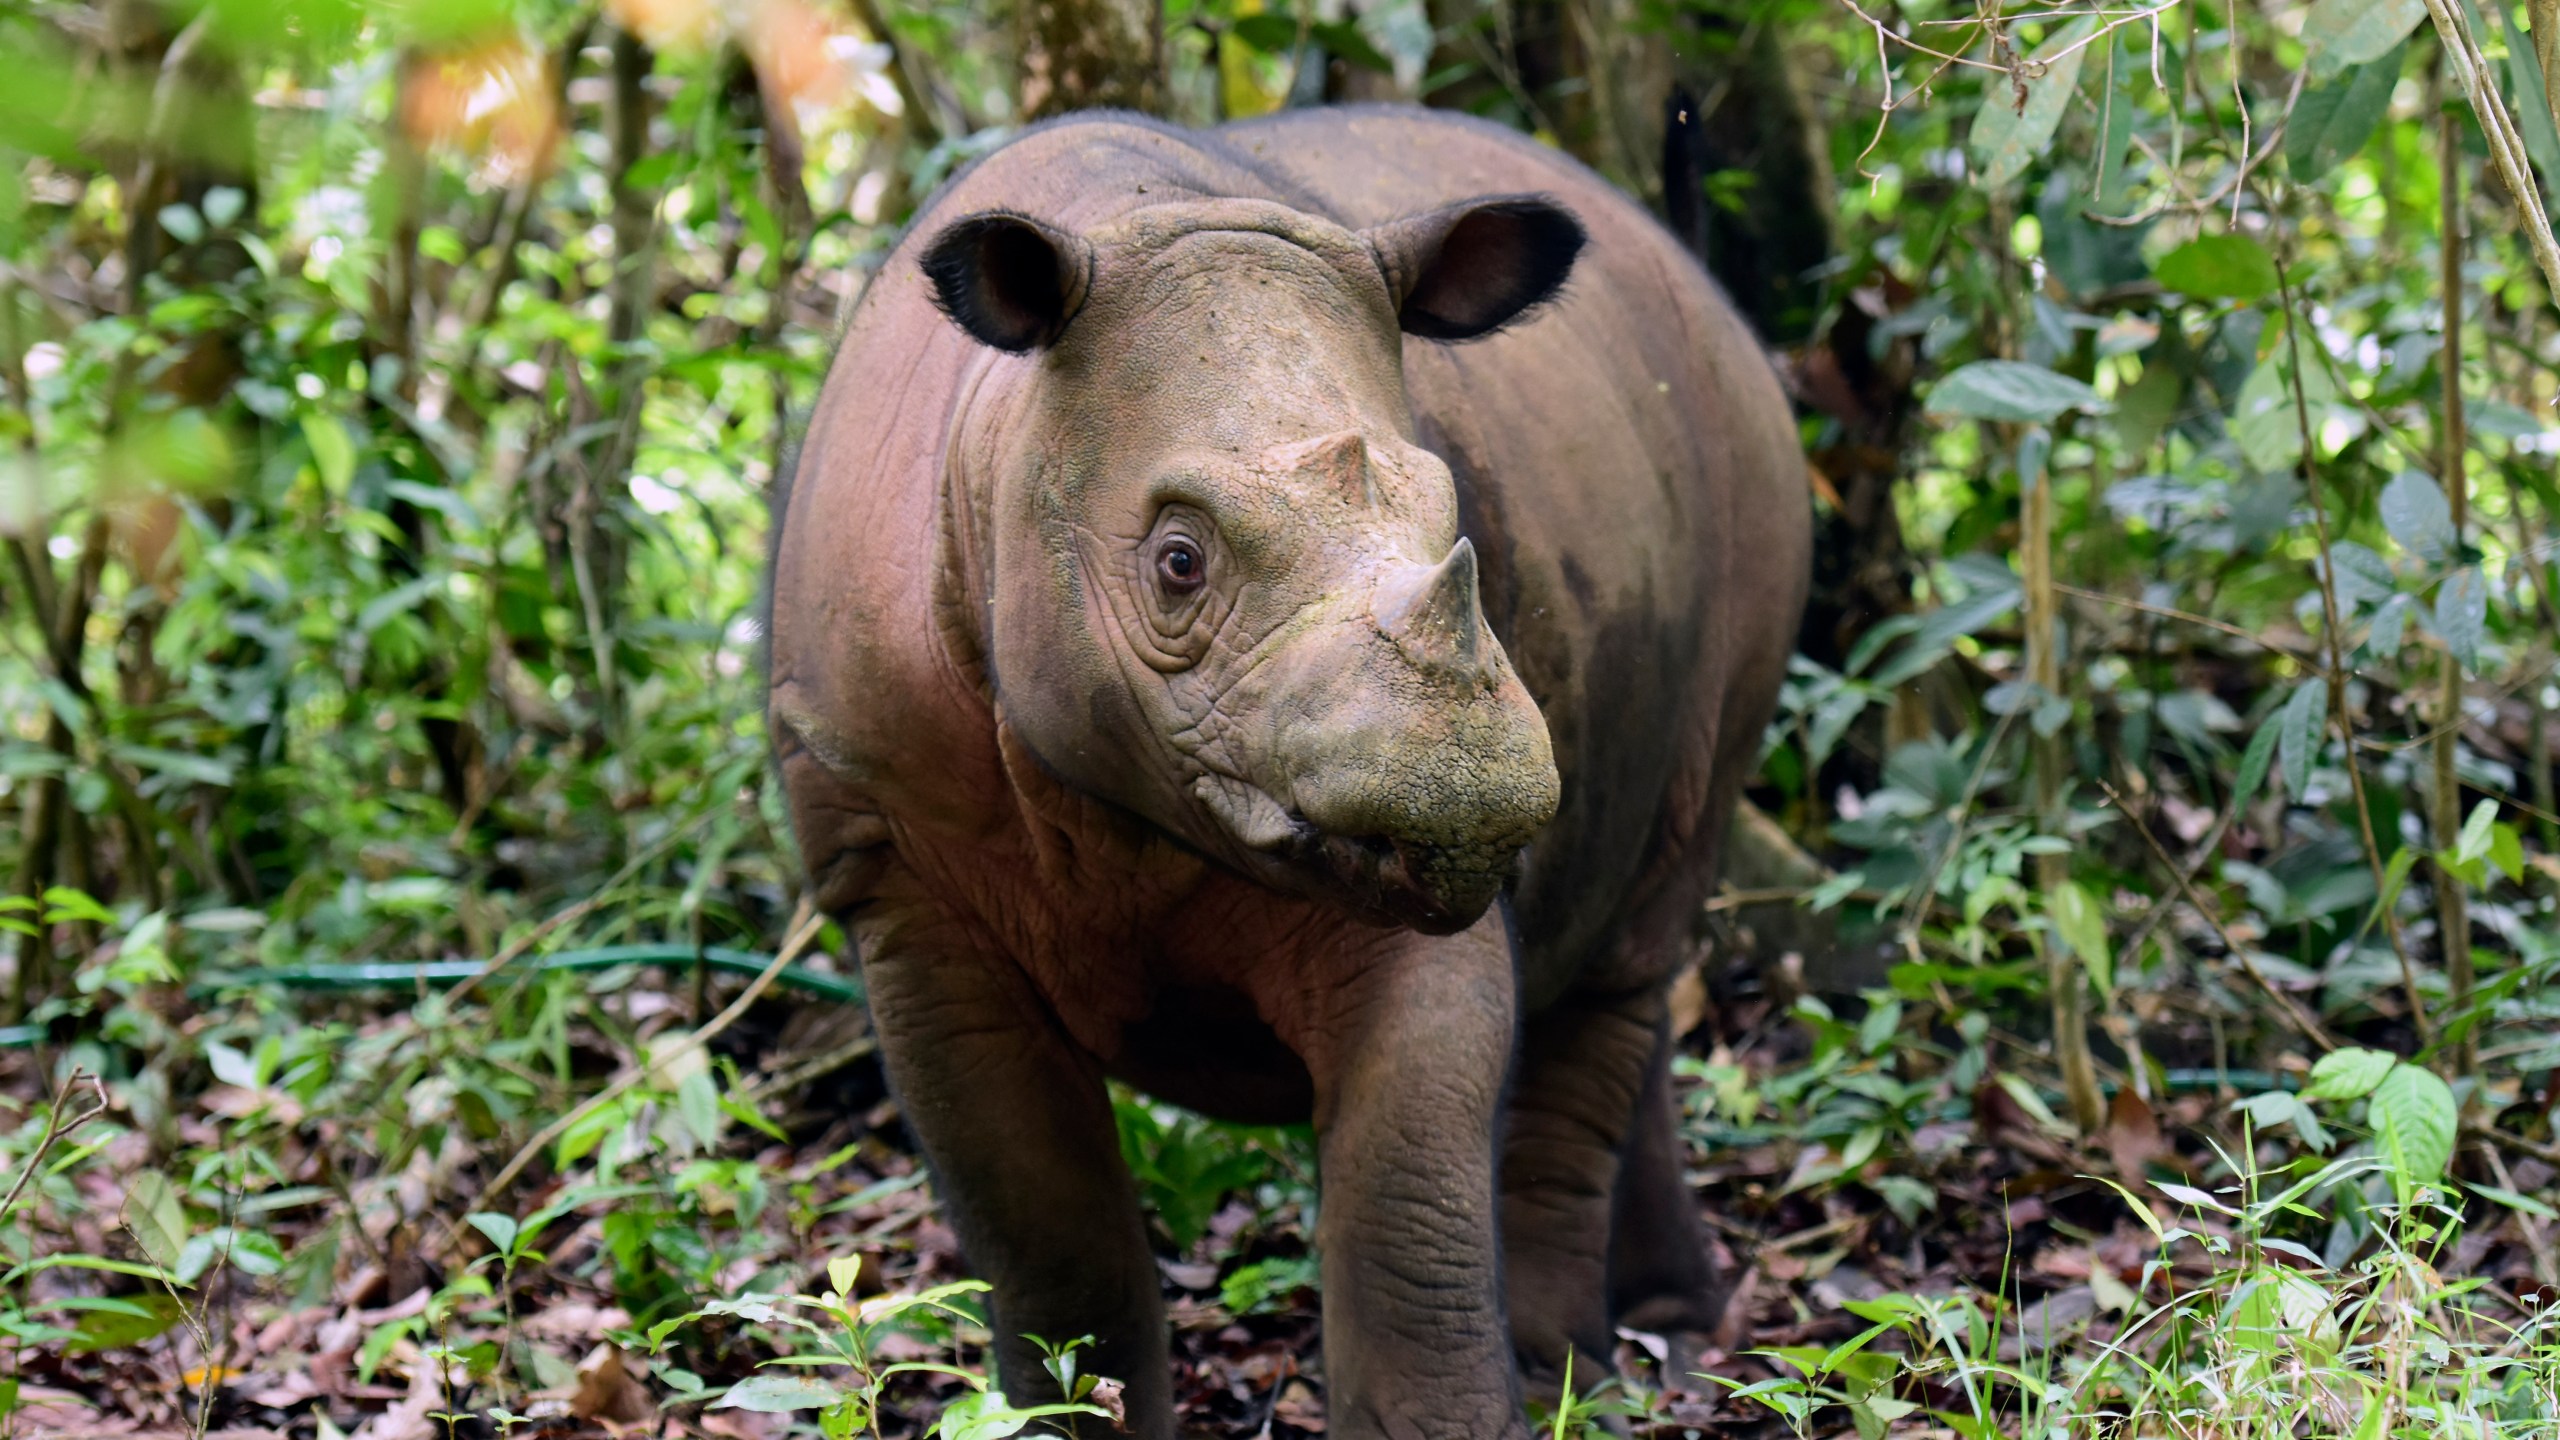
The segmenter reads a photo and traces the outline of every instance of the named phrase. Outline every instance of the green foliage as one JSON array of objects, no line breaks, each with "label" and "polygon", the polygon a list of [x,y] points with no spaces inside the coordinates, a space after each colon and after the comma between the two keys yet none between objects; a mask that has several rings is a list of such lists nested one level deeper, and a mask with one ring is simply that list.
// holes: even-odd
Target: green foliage
[{"label": "green foliage", "polygon": [[[248,1306],[316,1307],[359,1269],[400,1277],[351,1343],[365,1383],[442,1378],[445,1406],[501,1424],[576,1377],[522,1334],[522,1309],[574,1289],[626,1317],[616,1338],[660,1403],[786,1413],[830,1436],[910,1428],[994,1440],[1044,1419],[986,1389],[972,1288],[903,1271],[857,1302],[849,1245],[904,1246],[927,1181],[879,1162],[887,1121],[803,1163],[782,1052],[688,1046],[711,977],[507,967],[470,994],[317,995],[285,981],[333,961],[409,967],[646,940],[769,951],[797,897],[761,720],[756,599],[768,505],[844,314],[922,196],[1014,123],[1008,44],[984,6],[899,6],[714,5],[650,38],[637,151],[616,151],[613,24],[696,6],[194,1],[0,6],[0,547],[0,920],[11,1036],[40,1048],[1,1144],[0,1321],[12,1373],[34,1349],[179,1372]],[[2113,1180],[2161,1256],[2087,1279],[2114,1333],[2013,1361],[2018,1297],[1975,1286],[1823,1304],[1786,1290],[1784,1324],[1856,1323],[1764,1354],[1765,1376],[1723,1387],[1808,1433],[2056,1434],[2102,1414],[2127,1434],[2537,1434],[2560,1380],[2560,1336],[2453,1266],[2464,1238],[2554,1216],[2545,1189],[2475,1169],[2496,1146],[2550,1146],[2560,950],[2548,765],[2527,737],[2552,725],[2555,325],[2504,187],[2482,182],[2480,133],[2451,92],[2456,294],[2446,295],[2439,43],[2416,0],[2134,10],[1686,1],[1605,14],[1568,44],[1551,8],[1178,0],[1164,8],[1172,112],[1203,123],[1333,93],[1424,95],[1539,134],[1649,192],[1660,98],[1624,82],[1658,46],[1695,63],[1774,55],[1800,82],[1835,253],[1801,256],[1814,339],[1788,363],[1881,384],[1854,407],[1801,383],[1808,450],[1831,482],[1884,454],[1887,549],[1824,554],[1885,581],[1850,633],[1793,661],[1755,796],[1831,868],[1805,899],[1887,950],[1890,974],[1794,994],[1677,1062],[1694,1161],[1768,1151],[1777,1169],[1713,1193],[1768,1235],[1849,1222],[1931,1254],[2005,1221],[1963,1198],[1978,1166],[1949,1136],[2003,1135],[2054,1174],[2099,1161],[2050,1073],[2056,972],[2073,975],[2117,1097],[2267,1075]],[[1122,1149],[1197,1307],[1268,1335],[1303,1320],[1316,1273],[1312,1137],[1225,1127],[1117,1093]],[[2546,184],[2560,152],[2517,14],[2471,19]],[[1546,1416],[1557,1437],[1623,1422],[1685,1431],[1634,1379]],[[1715,214],[1765,223],[1773,170],[1720,157],[1697,184]],[[2465,688],[2443,834],[2430,758],[2448,661]],[[2471,903],[2473,988],[2460,997],[2439,926],[2452,886]],[[2442,454],[2447,366],[2464,398],[2463,505]],[[1101,1393],[1067,1340],[1049,1368],[1083,1416]]]}]

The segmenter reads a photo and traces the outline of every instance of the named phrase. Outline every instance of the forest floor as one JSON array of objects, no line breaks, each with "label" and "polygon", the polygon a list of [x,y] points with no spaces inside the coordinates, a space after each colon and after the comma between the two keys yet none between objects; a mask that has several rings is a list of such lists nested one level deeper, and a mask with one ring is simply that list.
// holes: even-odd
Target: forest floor
[{"label": "forest floor", "polygon": [[[764,1000],[719,1040],[725,1111],[744,1124],[702,1120],[680,1092],[619,1117],[637,1146],[618,1156],[571,1148],[541,1155],[502,1199],[490,1182],[507,1155],[461,1124],[372,1182],[347,1145],[366,1128],[304,1114],[289,1079],[217,1061],[215,1082],[182,1094],[160,1121],[203,1176],[229,1163],[277,1181],[193,1240],[193,1294],[125,1281],[122,1309],[99,1306],[99,1267],[75,1258],[34,1279],[69,1341],[23,1347],[11,1434],[74,1437],[197,1435],[426,1440],[429,1436],[777,1436],[808,1431],[809,1412],[722,1407],[720,1388],[746,1380],[794,1336],[753,1307],[661,1325],[711,1297],[822,1296],[857,1256],[859,1314],[967,1275],[853,1007]],[[1891,1001],[1870,1010],[1855,1030],[1779,1006],[1740,972],[1695,1022],[1678,1068],[1700,1210],[1738,1288],[1726,1331],[1691,1370],[1667,1365],[1664,1337],[1621,1331],[1618,1380],[1569,1420],[1638,1435],[2020,1433],[1999,1420],[2041,1383],[2084,1386],[2130,1319],[2202,1291],[2230,1264],[2250,1195],[2200,1195],[2167,1177],[2226,1173],[2234,1090],[2202,1085],[2150,1102],[2119,1088],[2106,1128],[2076,1144],[2034,1082],[2045,1061],[2022,1046],[1944,1034],[1955,1063],[1914,1068],[1911,1029]],[[1121,1099],[1125,1137],[1160,1222],[1156,1228],[1183,1424],[1195,1435],[1319,1437],[1327,1428],[1317,1300],[1308,1256],[1308,1158],[1302,1135],[1233,1131]],[[133,1181],[152,1144],[148,1125],[54,1167],[86,1204],[46,1207],[61,1233],[37,1234],[35,1253],[124,1264],[149,1275],[150,1200]],[[2556,1302],[2548,1228],[2512,1207],[2431,1254],[2433,1267],[2523,1323]],[[912,1310],[861,1337],[874,1372],[905,1362],[983,1364],[985,1332]],[[913,1371],[847,1389],[877,1407],[867,1417],[885,1437],[922,1434],[974,1382],[952,1373]],[[642,1038],[681,1031],[689,1001],[631,978],[605,985],[601,1004]],[[422,1044],[417,1011],[329,1001],[348,1049]],[[1843,1352],[1879,1316],[1918,1316],[1875,1344],[1909,1375],[1865,1390]],[[1825,1128],[1813,1110],[1885,1096],[1887,1123],[1841,1149],[1802,1138]],[[2531,1157],[2507,1167],[2500,1192],[2550,1193],[2553,1168]],[[2128,1198],[2140,1191],[2200,1243],[2167,1242]],[[598,1036],[571,1038],[572,1068],[592,1073],[612,1064]],[[2298,1243],[2269,1242],[2307,1277],[2323,1260]],[[2172,1327],[2150,1326],[2135,1350],[2172,1343]],[[20,1057],[8,1078],[21,1092],[37,1078]],[[714,1144],[682,1138],[687,1123],[718,1133]]]}]

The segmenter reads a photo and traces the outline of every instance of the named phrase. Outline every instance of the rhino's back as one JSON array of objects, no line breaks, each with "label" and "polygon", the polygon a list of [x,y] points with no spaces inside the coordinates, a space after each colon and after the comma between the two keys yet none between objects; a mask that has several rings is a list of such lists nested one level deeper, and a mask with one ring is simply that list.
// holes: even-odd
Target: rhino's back
[{"label": "rhino's back", "polygon": [[1560,300],[1509,331],[1463,346],[1406,341],[1407,383],[1423,440],[1452,464],[1461,488],[1462,524],[1481,550],[1487,615],[1547,718],[1564,780],[1564,810],[1534,850],[1516,905],[1537,991],[1618,957],[1658,964],[1686,930],[1705,879],[1701,826],[1715,833],[1750,766],[1794,637],[1810,553],[1806,489],[1790,411],[1758,344],[1692,258],[1641,208],[1573,160],[1497,126],[1439,112],[1365,107],[1290,113],[1219,132],[1275,182],[1355,229],[1484,193],[1540,192],[1564,201],[1585,221],[1591,240]]}]

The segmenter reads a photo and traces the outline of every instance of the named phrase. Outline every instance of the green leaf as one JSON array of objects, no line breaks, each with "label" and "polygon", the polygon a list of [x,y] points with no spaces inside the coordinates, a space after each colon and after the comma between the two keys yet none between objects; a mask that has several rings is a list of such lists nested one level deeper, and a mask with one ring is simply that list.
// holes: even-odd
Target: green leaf
[{"label": "green leaf", "polygon": [[843,1394],[842,1387],[808,1377],[785,1374],[761,1374],[752,1376],[732,1387],[709,1407],[713,1409],[735,1408],[760,1413],[783,1413],[797,1410],[822,1408],[836,1402]]},{"label": "green leaf", "polygon": [[2404,42],[2379,59],[2352,67],[2335,82],[2307,88],[2297,101],[2285,137],[2286,158],[2294,181],[2313,182],[2362,149],[2387,111],[2402,71],[2407,46]]},{"label": "green leaf", "polygon": [[2087,965],[2102,994],[2112,992],[2112,961],[2105,918],[2097,902],[2075,881],[2065,879],[2051,888],[2046,899],[2048,913],[2060,938]]},{"label": "green leaf", "polygon": [[1998,189],[2019,177],[2033,161],[2046,153],[2075,88],[2089,47],[2085,44],[2095,27],[2094,17],[2084,16],[2052,33],[2029,58],[2043,66],[2042,74],[2022,80],[2028,95],[2023,109],[2015,108],[2015,91],[2005,77],[1992,77],[1986,82],[1984,102],[1971,131],[1970,146],[1980,163],[1979,179],[1985,188]]},{"label": "green leaf", "polygon": [[334,494],[344,494],[355,470],[355,447],[343,422],[332,415],[305,415],[301,427],[324,487]]},{"label": "green leaf", "polygon": [[1941,380],[1930,392],[1926,406],[1933,412],[1968,418],[2027,423],[2048,422],[2070,409],[2102,414],[2111,407],[2091,385],[2040,366],[2010,360],[1986,360],[1969,363]]},{"label": "green leaf", "polygon": [[475,1212],[465,1215],[465,1220],[489,1239],[494,1248],[503,1255],[512,1252],[519,1234],[519,1223],[514,1216],[495,1212]]},{"label": "green leaf", "polygon": [[2484,799],[2475,806],[2455,841],[2454,850],[2459,862],[2466,863],[2484,858],[2488,853],[2499,807],[2494,799]]},{"label": "green leaf", "polygon": [[677,1088],[678,1111],[685,1128],[702,1148],[708,1149],[718,1144],[723,1128],[717,1083],[707,1070],[699,1070],[685,1076]]},{"label": "green leaf", "polygon": [[2394,1066],[2373,1091],[2368,1108],[2379,1151],[2405,1185],[2432,1184],[2442,1178],[2453,1154],[2459,1111],[2449,1085],[2431,1071],[2404,1062]]},{"label": "green leaf", "polygon": [[2560,1210],[2555,1210],[2549,1203],[2513,1191],[2491,1186],[2466,1183],[2466,1188],[2506,1208],[2545,1220],[2560,1220]]},{"label": "green leaf", "polygon": [[2254,300],[2279,289],[2279,279],[2274,260],[2256,240],[2237,234],[2203,235],[2167,253],[2153,269],[2162,286],[2195,298]]},{"label": "green leaf", "polygon": [[2512,882],[2521,883],[2525,861],[2519,833],[2515,828],[2502,823],[2493,826],[2485,858]]},{"label": "green leaf", "polygon": [[2280,735],[2280,726],[2262,724],[2253,734],[2241,758],[2230,801],[2231,807],[2236,811],[2252,799],[2264,781]]},{"label": "green leaf", "polygon": [[2302,803],[2313,767],[2323,746],[2327,706],[2327,682],[2317,676],[2299,683],[2277,718],[2279,754],[2287,790],[2294,803]]},{"label": "green leaf", "polygon": [[2260,363],[2241,387],[2229,426],[2245,460],[2255,469],[2271,472],[2291,469],[2302,456],[2302,410],[2306,408],[2315,433],[2336,391],[2324,367],[2314,365],[2305,372],[2300,410],[2291,386],[2290,356],[2281,349]]},{"label": "green leaf", "polygon": [[161,1269],[175,1274],[190,1234],[182,1200],[176,1187],[157,1171],[146,1170],[136,1174],[128,1184],[122,1218],[146,1258]]},{"label": "green leaf", "polygon": [[85,1354],[140,1345],[165,1333],[179,1322],[185,1310],[176,1297],[163,1290],[103,1303],[94,1303],[76,1326],[74,1337],[63,1342],[63,1349],[69,1354]]},{"label": "green leaf", "polygon": [[2378,501],[2381,518],[2396,543],[2431,566],[2442,565],[2455,553],[2458,543],[2447,500],[2433,478],[2419,471],[2403,470],[2384,486]]},{"label": "green leaf", "polygon": [[2314,1065],[2309,1082],[2301,1093],[2304,1098],[2343,1101],[2359,1098],[2372,1092],[2399,1061],[2389,1053],[2348,1046],[2325,1055]]},{"label": "green leaf", "polygon": [[76,922],[110,925],[114,922],[114,915],[82,890],[64,886],[52,886],[42,892],[46,910],[44,924]]},{"label": "green leaf", "polygon": [[2478,671],[2478,648],[2484,635],[2487,616],[2487,595],[2485,581],[2477,566],[2464,566],[2445,579],[2437,594],[2433,612],[2434,628],[2465,671]]},{"label": "green leaf", "polygon": [[2377,61],[2403,42],[2427,14],[2425,0],[2317,0],[2305,18],[2300,34],[2314,77],[2333,75],[2349,66]]},{"label": "green leaf", "polygon": [[406,612],[447,587],[450,582],[448,575],[432,573],[408,581],[377,596],[360,610],[357,617],[356,629],[359,634],[369,635],[395,616]]}]

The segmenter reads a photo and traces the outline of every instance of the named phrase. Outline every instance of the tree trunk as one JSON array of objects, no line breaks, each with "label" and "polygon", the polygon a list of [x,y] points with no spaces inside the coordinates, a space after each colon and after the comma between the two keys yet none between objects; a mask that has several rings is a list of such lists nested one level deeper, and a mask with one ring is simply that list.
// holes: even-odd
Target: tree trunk
[{"label": "tree trunk", "polygon": [[1164,101],[1163,27],[1159,0],[1017,0],[1016,19],[1019,94],[1023,119],[1036,120],[1087,108],[1121,108],[1160,114]]}]

